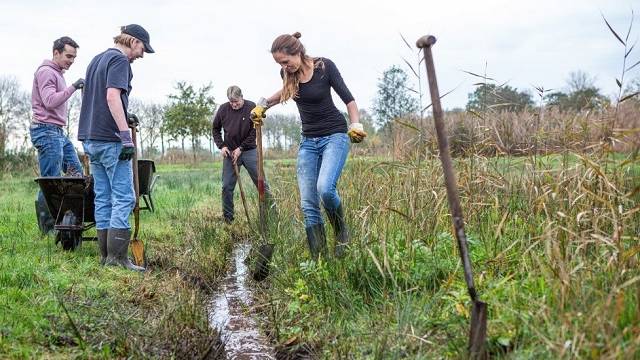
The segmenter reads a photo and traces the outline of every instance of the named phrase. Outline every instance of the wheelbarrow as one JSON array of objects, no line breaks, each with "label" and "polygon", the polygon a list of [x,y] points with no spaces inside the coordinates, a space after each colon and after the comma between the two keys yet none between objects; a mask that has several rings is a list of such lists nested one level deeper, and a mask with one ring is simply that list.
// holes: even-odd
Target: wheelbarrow
[{"label": "wheelbarrow", "polygon": [[144,201],[145,205],[144,207],[140,207],[140,210],[149,210],[153,213],[155,210],[155,206],[153,202],[152,194],[154,187],[159,175],[155,175],[156,169],[154,161],[146,159],[137,159],[138,169],[139,197]]},{"label": "wheelbarrow", "polygon": [[49,211],[55,219],[54,229],[57,230],[56,239],[56,244],[60,242],[64,250],[73,250],[79,246],[82,241],[96,240],[96,237],[83,237],[82,232],[95,226],[94,205],[93,176],[84,176],[82,177],[40,177],[35,180],[38,184],[44,196]]}]

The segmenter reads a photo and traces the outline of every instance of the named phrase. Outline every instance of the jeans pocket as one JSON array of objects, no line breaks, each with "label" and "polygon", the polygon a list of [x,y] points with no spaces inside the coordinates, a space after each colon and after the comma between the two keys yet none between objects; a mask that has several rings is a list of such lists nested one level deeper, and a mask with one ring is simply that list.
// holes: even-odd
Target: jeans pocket
[{"label": "jeans pocket", "polygon": [[30,130],[31,141],[35,148],[39,151],[43,151],[50,147],[52,139],[51,135],[46,127],[41,127],[34,129]]}]

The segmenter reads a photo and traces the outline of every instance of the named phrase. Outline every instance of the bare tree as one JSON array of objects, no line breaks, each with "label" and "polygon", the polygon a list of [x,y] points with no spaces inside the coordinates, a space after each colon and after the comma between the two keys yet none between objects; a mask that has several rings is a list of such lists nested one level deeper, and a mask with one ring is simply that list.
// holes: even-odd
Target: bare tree
[{"label": "bare tree", "polygon": [[156,142],[161,138],[161,132],[164,120],[165,106],[154,102],[146,102],[136,98],[132,98],[129,104],[129,112],[137,115],[140,120],[140,144],[141,154],[143,157],[146,149],[147,157],[150,154],[147,153],[156,151],[155,146]]},{"label": "bare tree", "polygon": [[147,151],[155,151],[155,143],[160,137],[161,128],[163,126],[165,109],[163,105],[155,103],[146,103],[144,109],[144,120],[141,120],[141,126],[143,130],[142,140],[147,144]]},{"label": "bare tree", "polygon": [[30,100],[28,94],[20,88],[20,85],[15,77],[1,76],[0,79],[0,155],[6,151],[8,140],[12,134],[19,130],[26,128],[30,114]]},{"label": "bare tree", "polygon": [[66,104],[67,108],[67,119],[66,134],[69,139],[73,139],[77,132],[79,124],[79,118],[81,107],[81,96],[79,92],[75,92],[69,99]]}]

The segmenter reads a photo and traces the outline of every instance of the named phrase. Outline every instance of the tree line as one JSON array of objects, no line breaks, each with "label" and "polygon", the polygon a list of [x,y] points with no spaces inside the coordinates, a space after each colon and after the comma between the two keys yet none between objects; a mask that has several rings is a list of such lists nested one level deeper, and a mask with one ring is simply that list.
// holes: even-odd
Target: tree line
[{"label": "tree line", "polygon": [[[213,88],[211,83],[198,87],[183,81],[176,83],[172,93],[167,96],[167,101],[163,103],[143,100],[133,97],[130,101],[128,111],[135,114],[140,118],[139,133],[140,148],[143,156],[161,157],[171,148],[176,148],[186,154],[188,149],[194,155],[200,151],[215,152],[211,129],[212,120],[218,105],[211,93]],[[11,76],[0,76],[0,154],[6,153],[10,148],[29,149],[31,145],[28,136],[28,129],[32,118],[30,93],[22,89],[17,79]],[[272,114],[263,129],[265,147],[285,151],[298,144],[301,130],[299,118],[293,115]],[[68,111],[66,133],[72,139],[76,137],[81,103],[80,94],[74,94],[67,103]]]},{"label": "tree line", "polygon": [[[499,84],[492,78],[467,72],[472,76],[480,80],[474,84],[474,90],[468,94],[468,100],[464,109],[452,109],[453,112],[467,111],[473,113],[502,112],[520,112],[540,106],[552,107],[564,112],[602,111],[611,105],[611,100],[596,86],[594,78],[582,71],[570,72],[564,89],[545,89],[541,87],[533,87],[535,94],[529,90],[520,90],[507,84]],[[376,127],[381,130],[387,130],[395,119],[409,118],[413,116],[421,116],[430,105],[421,104],[422,94],[412,86],[408,72],[397,65],[393,65],[383,72],[382,77],[378,79],[377,91],[373,106],[373,113]],[[633,99],[638,102],[638,93],[640,89],[640,77],[628,83],[620,100]]]}]

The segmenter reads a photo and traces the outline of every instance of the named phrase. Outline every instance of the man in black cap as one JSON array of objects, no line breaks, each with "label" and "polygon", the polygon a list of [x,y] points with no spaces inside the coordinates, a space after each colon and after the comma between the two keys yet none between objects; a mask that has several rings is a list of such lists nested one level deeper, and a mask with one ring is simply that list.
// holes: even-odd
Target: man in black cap
[{"label": "man in black cap", "polygon": [[128,99],[131,91],[132,70],[130,64],[147,53],[153,53],[148,32],[140,25],[133,24],[121,27],[121,33],[114,38],[114,47],[110,48],[94,57],[87,69],[79,123],[78,140],[82,141],[85,152],[90,158],[90,167],[94,180],[95,202],[95,219],[102,264],[119,265],[131,270],[144,271],[145,269],[132,264],[128,257],[128,250],[131,232],[128,218],[135,204],[135,197],[131,159],[136,150],[133,143],[127,120]]}]

